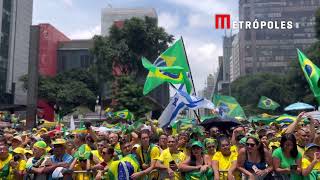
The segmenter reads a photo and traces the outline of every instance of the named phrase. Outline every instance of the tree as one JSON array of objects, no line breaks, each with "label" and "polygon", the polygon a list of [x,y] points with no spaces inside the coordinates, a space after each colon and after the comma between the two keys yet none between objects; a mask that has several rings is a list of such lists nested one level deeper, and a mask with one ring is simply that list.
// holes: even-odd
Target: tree
[{"label": "tree", "polygon": [[[240,104],[243,108],[247,116],[253,115],[254,114],[266,112],[266,110],[259,109],[257,106],[261,96],[266,96],[277,102],[281,105],[276,111],[272,112],[271,111],[268,113],[277,113],[281,111],[286,105],[292,102],[293,98],[291,91],[287,85],[287,81],[285,77],[281,75],[277,74],[265,73],[258,73],[254,75],[247,75],[240,78],[235,81],[231,84],[231,88],[232,96],[235,97]],[[227,88],[224,93],[227,94]]]},{"label": "tree", "polygon": [[[143,20],[138,18],[133,18],[125,21],[123,27],[119,28],[113,25],[110,29],[110,35],[105,37],[99,36],[94,36],[94,46],[92,51],[97,60],[95,68],[98,75],[98,81],[100,85],[107,84],[112,84],[113,90],[111,97],[115,100],[116,104],[114,106],[115,109],[127,109],[136,115],[140,116],[150,110],[150,106],[147,102],[146,97],[142,96],[143,83],[144,83],[147,72],[143,67],[141,63],[141,57],[143,56],[149,59],[155,60],[161,52],[165,51],[168,47],[168,43],[173,42],[173,36],[166,33],[163,28],[157,26],[157,19],[147,17]],[[100,93],[104,89],[100,87]]]},{"label": "tree", "polygon": [[[61,73],[54,77],[46,77],[40,76],[39,80],[38,89],[38,97],[46,100],[53,105],[56,104],[61,107],[61,115],[65,115],[69,113],[76,107],[80,105],[85,105],[89,107],[93,107],[95,103],[97,91],[97,84],[95,78],[89,70],[79,69],[75,69],[73,70]],[[20,79],[24,82],[24,88],[27,89],[27,80],[26,75]]]}]

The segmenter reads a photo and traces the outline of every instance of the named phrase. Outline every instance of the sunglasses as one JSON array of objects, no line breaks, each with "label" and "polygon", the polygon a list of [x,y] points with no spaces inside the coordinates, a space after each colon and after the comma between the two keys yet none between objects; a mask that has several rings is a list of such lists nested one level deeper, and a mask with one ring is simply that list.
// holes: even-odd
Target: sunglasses
[{"label": "sunglasses", "polygon": [[246,143],[246,146],[249,147],[255,147],[256,144],[252,143]]}]

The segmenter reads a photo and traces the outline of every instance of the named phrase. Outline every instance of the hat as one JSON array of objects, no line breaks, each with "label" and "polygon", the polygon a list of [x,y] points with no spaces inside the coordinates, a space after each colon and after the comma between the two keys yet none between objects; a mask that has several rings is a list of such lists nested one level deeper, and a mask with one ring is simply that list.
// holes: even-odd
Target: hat
[{"label": "hat", "polygon": [[132,148],[132,149],[137,148],[141,147],[140,146],[139,144],[135,144]]},{"label": "hat", "polygon": [[48,132],[49,131],[45,128],[41,128],[39,131],[39,132],[44,131],[44,132]]},{"label": "hat", "polygon": [[191,145],[191,147],[196,146],[201,147],[199,148],[204,148],[202,143],[199,141],[194,141]]},{"label": "hat", "polygon": [[280,147],[280,142],[270,142],[269,144],[269,148],[272,149],[272,147],[278,147],[276,148]]},{"label": "hat", "polygon": [[245,145],[247,140],[247,137],[242,137],[244,138],[241,138],[239,142],[241,145]]},{"label": "hat", "polygon": [[204,141],[204,143],[207,147],[208,144],[212,144],[216,145],[216,140],[212,138],[206,138]]},{"label": "hat", "polygon": [[57,139],[51,143],[54,145],[62,145],[66,143],[66,140],[62,139]]},{"label": "hat", "polygon": [[24,148],[18,147],[14,149],[13,152],[17,154],[25,154],[25,152]]},{"label": "hat", "polygon": [[307,145],[305,149],[306,151],[314,147],[319,148],[320,148],[320,146],[316,144],[312,143],[311,143]]},{"label": "hat", "polygon": [[15,136],[14,138],[13,136],[12,142],[14,139],[20,141],[18,142],[22,142],[22,138],[19,136]]},{"label": "hat", "polygon": [[47,144],[43,141],[37,141],[33,146],[38,148],[45,149],[47,148]]},{"label": "hat", "polygon": [[29,153],[29,154],[33,155],[33,151],[31,150],[29,150],[25,149],[25,154]]}]

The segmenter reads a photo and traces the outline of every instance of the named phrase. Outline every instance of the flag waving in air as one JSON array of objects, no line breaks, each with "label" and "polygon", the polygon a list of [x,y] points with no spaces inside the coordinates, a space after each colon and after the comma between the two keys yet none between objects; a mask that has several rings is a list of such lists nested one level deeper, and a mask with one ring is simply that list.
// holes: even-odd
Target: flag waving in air
[{"label": "flag waving in air", "polygon": [[[191,91],[192,86],[188,76],[187,78],[187,73],[190,72],[190,69],[187,62],[187,59],[183,43],[181,38],[170,47],[157,58],[153,64],[150,63],[143,57],[142,62],[145,68],[149,70],[144,87],[143,92],[144,95],[148,94],[152,90],[160,85],[165,82],[170,82],[174,84],[185,84],[189,94]],[[169,67],[176,67],[170,69]]]},{"label": "flag waving in air", "polygon": [[269,110],[274,110],[278,108],[279,107],[281,106],[276,102],[269,98],[264,96],[261,96],[260,100],[259,101],[258,106],[259,108],[268,110],[271,109]]},{"label": "flag waving in air", "polygon": [[228,96],[219,95],[215,94],[212,99],[212,103],[213,102],[215,106],[217,106],[220,117],[221,116],[240,117],[245,118],[245,116],[244,112],[242,108],[239,104],[234,97]]},{"label": "flag waving in air", "polygon": [[194,110],[201,108],[214,109],[215,107],[213,103],[206,99],[193,96],[192,96],[185,92],[180,89],[179,89],[175,95],[171,100],[159,118],[159,123],[160,127],[165,127],[169,125],[170,125],[170,123],[174,121],[181,111],[187,108]]},{"label": "flag waving in air", "polygon": [[320,88],[319,83],[320,73],[320,69],[314,64],[298,49],[298,54],[300,65],[309,84],[314,95],[318,101],[319,103],[320,97]]}]

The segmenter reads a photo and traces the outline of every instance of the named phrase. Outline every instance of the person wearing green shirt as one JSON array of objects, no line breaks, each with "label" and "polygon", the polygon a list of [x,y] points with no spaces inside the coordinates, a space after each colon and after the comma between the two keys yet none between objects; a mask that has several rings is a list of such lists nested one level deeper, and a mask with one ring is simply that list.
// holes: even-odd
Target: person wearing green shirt
[{"label": "person wearing green shirt", "polygon": [[302,156],[300,152],[298,152],[295,136],[291,133],[288,133],[283,135],[280,142],[280,147],[275,150],[272,155],[273,159],[273,164],[275,172],[279,174],[282,178],[283,179],[301,179],[301,176],[298,175],[301,174],[301,162]]}]

